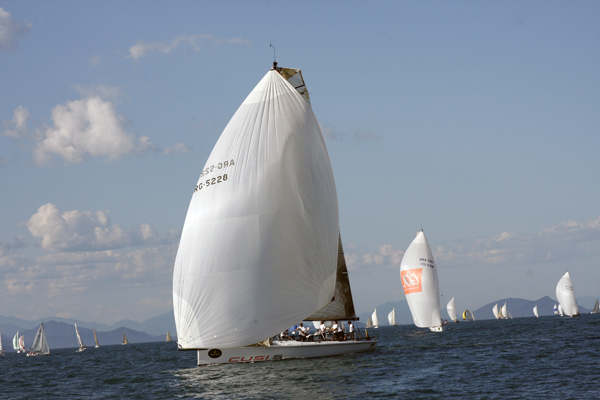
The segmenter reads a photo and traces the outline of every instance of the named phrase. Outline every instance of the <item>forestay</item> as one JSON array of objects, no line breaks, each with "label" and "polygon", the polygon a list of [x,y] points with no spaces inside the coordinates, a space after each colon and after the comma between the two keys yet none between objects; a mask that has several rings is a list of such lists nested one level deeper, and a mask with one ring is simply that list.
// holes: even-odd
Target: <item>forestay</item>
[{"label": "forestay", "polygon": [[300,93],[273,68],[267,73],[242,104],[222,133],[206,163],[195,188],[186,217],[176,258],[173,279],[173,297],[178,343],[181,348],[239,347],[256,343],[274,335],[321,309],[331,302],[335,292],[339,236],[338,205],[332,169],[319,125],[306,95]]},{"label": "forestay", "polygon": [[401,262],[400,275],[404,291],[415,325],[422,328],[441,326],[441,310],[437,270],[431,250],[423,231],[417,233],[417,235],[406,251]]}]

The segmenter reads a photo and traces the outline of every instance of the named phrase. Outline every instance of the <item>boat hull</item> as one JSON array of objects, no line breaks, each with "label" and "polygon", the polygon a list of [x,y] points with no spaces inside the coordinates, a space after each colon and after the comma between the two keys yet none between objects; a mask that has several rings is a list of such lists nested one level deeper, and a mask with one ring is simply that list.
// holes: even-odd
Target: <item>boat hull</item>
[{"label": "boat hull", "polygon": [[198,366],[212,364],[249,363],[280,360],[290,358],[312,358],[334,356],[353,353],[359,353],[371,351],[375,349],[377,344],[376,338],[371,340],[351,341],[330,341],[310,342],[288,341],[274,341],[270,347],[247,347],[198,350]]}]

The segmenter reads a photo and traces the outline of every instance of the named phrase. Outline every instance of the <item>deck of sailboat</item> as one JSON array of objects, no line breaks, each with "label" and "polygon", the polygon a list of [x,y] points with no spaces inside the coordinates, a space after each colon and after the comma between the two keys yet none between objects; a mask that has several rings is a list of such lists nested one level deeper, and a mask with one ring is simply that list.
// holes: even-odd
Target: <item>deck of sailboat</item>
[{"label": "deck of sailboat", "polygon": [[285,341],[275,340],[268,347],[258,346],[253,346],[233,348],[198,350],[198,365],[234,363],[249,363],[269,361],[274,361],[291,358],[314,358],[336,356],[346,354],[367,352],[375,349],[377,344],[377,338],[372,338],[368,340],[326,341],[308,341],[304,342],[291,340]]}]

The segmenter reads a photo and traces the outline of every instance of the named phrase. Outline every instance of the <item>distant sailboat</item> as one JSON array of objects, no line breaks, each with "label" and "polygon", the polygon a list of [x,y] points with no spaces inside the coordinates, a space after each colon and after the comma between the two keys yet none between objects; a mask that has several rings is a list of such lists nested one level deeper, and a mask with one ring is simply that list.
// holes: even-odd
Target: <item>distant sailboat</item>
[{"label": "distant sailboat", "polygon": [[596,302],[592,311],[591,312],[592,314],[599,313],[600,313],[600,307],[599,302],[597,299]]},{"label": "distant sailboat", "polygon": [[558,306],[559,305],[555,304],[553,310],[554,315],[558,315],[559,313]]},{"label": "distant sailboat", "polygon": [[99,348],[100,346],[98,342],[97,335],[95,330],[95,326],[93,329],[94,338],[95,342],[95,348]]},{"label": "distant sailboat", "polygon": [[470,321],[474,321],[474,317],[472,313],[469,309],[467,309],[463,312],[462,316],[463,320]]},{"label": "distant sailboat", "polygon": [[3,349],[1,337],[1,331],[0,333],[0,357],[4,357],[5,355],[5,350]]},{"label": "distant sailboat", "polygon": [[403,257],[400,268],[400,275],[403,288],[415,325],[422,328],[428,328],[432,331],[437,332],[443,332],[441,314],[440,295],[436,265],[429,245],[423,231],[420,231],[407,249]]},{"label": "distant sailboat", "polygon": [[26,356],[31,356],[46,355],[50,354],[48,343],[46,337],[43,323],[41,323],[29,352]]},{"label": "distant sailboat", "polygon": [[12,345],[13,343],[13,349],[16,350],[17,353],[20,353],[19,338],[19,333],[18,330],[13,339]]},{"label": "distant sailboat", "polygon": [[123,341],[122,340],[122,345],[124,345],[129,344],[129,341],[127,339],[126,334],[124,334]]},{"label": "distant sailboat", "polygon": [[389,325],[394,326],[396,326],[395,313],[395,308],[393,308],[391,312],[388,315],[388,319]]},{"label": "distant sailboat", "polygon": [[376,308],[375,309],[371,317],[372,318],[373,328],[378,328],[379,326],[379,322],[378,320]]},{"label": "distant sailboat", "polygon": [[565,315],[572,317],[580,315],[577,304],[570,275],[567,271],[559,281],[556,287],[556,295],[559,302],[559,308],[561,305]]},{"label": "distant sailboat", "polygon": [[24,337],[23,335],[19,337],[19,351],[24,353],[26,351],[24,339]]},{"label": "distant sailboat", "polygon": [[448,302],[447,307],[447,311],[449,316],[453,323],[454,322],[458,322],[458,319],[456,315],[455,301],[453,296],[453,298]]},{"label": "distant sailboat", "polygon": [[373,324],[370,317],[368,317],[366,325],[366,328],[372,328],[373,326]]},{"label": "distant sailboat", "polygon": [[168,342],[172,341],[172,339],[169,331],[168,331],[166,336],[166,340],[164,341]]},{"label": "distant sailboat", "polygon": [[509,318],[509,314],[507,310],[507,306],[505,302],[501,310],[501,315],[503,319],[507,319]]},{"label": "distant sailboat", "polygon": [[84,346],[84,345],[78,329],[76,322],[74,322],[75,330],[79,348],[78,351],[79,352],[85,351],[84,350],[88,347]]},{"label": "distant sailboat", "polygon": [[500,313],[498,309],[498,305],[496,304],[495,304],[492,310],[493,313],[496,319],[501,319]]},{"label": "distant sailboat", "polygon": [[537,304],[533,309],[533,314],[534,312],[535,317],[539,317]]},{"label": "distant sailboat", "polygon": [[559,303],[558,308],[558,315],[562,316],[560,317],[564,316],[564,311],[561,305]]}]

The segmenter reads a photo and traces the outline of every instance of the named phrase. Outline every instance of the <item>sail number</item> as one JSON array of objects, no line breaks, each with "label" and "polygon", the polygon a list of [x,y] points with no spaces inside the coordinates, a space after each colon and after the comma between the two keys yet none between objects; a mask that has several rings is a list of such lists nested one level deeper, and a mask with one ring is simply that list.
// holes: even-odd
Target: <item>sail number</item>
[{"label": "sail number", "polygon": [[215,177],[208,179],[204,182],[199,183],[195,188],[194,192],[196,192],[202,190],[203,188],[211,186],[227,181],[229,175],[225,174],[224,175]]},{"label": "sail number", "polygon": [[215,169],[218,170],[224,169],[235,165],[235,163],[233,159],[225,161],[217,163],[219,164],[214,164],[205,168],[202,172],[200,176],[201,177],[202,177],[214,171]]},{"label": "sail number", "polygon": [[419,264],[422,266],[426,266],[431,268],[435,268],[435,265],[433,260],[431,260],[424,258],[420,258],[419,260]]}]

